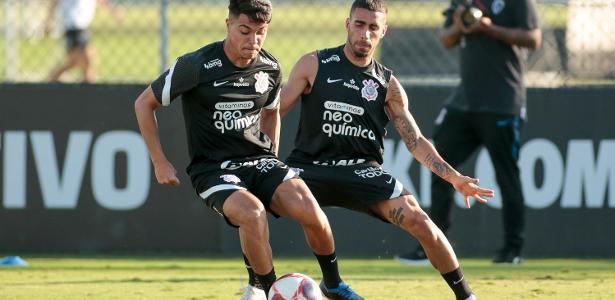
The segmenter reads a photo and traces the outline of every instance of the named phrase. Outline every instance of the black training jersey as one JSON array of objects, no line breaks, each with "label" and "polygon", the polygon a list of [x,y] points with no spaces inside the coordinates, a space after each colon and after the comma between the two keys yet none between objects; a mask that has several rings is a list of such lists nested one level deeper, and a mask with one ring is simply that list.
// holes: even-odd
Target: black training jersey
[{"label": "black training jersey", "polygon": [[[526,67],[527,49],[509,44],[483,34],[469,34],[460,36],[460,67],[461,83],[447,101],[447,107],[463,111],[482,112],[493,112],[525,116],[526,90],[523,77]],[[538,29],[538,18],[534,0],[473,0],[473,5],[480,9],[496,25],[508,28]],[[453,22],[453,14],[458,1],[451,1],[451,7],[445,11],[446,19],[444,26],[449,27]]]},{"label": "black training jersey", "polygon": [[300,123],[295,142],[296,147],[292,152],[289,158],[289,162],[300,162],[324,165],[341,165],[358,163],[367,160],[382,163],[383,145],[383,138],[386,134],[385,127],[389,120],[385,110],[385,98],[392,72],[374,60],[368,67],[359,67],[352,64],[344,55],[343,46],[317,51],[318,63],[318,70],[310,94],[302,95]]},{"label": "black training jersey", "polygon": [[232,64],[223,51],[223,42],[216,42],[180,57],[173,66],[152,83],[152,88],[157,99],[165,106],[170,104],[177,96],[181,95],[191,163],[188,168],[188,173],[192,175],[193,168],[200,163],[214,163],[229,160],[246,160],[273,155],[271,148],[272,144],[269,138],[260,131],[260,112],[262,108],[273,108],[277,106],[281,79],[280,67],[276,59],[263,49],[248,67],[240,68]]}]

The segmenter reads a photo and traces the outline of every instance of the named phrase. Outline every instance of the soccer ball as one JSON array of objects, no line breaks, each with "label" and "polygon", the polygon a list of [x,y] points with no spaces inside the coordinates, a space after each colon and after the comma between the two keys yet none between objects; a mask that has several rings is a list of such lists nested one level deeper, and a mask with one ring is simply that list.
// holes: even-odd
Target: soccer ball
[{"label": "soccer ball", "polygon": [[323,297],[318,286],[314,280],[304,274],[296,273],[292,273],[284,275],[276,280],[273,284],[269,292],[268,300],[322,300]]}]

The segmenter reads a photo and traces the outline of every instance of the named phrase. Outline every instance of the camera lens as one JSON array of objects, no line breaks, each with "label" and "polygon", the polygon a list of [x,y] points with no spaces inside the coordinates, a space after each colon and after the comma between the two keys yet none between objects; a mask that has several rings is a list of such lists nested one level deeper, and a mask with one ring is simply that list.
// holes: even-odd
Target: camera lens
[{"label": "camera lens", "polygon": [[483,15],[482,11],[479,9],[475,7],[470,7],[465,10],[465,11],[463,15],[463,20],[465,24],[466,25],[470,25],[474,23],[480,19]]}]

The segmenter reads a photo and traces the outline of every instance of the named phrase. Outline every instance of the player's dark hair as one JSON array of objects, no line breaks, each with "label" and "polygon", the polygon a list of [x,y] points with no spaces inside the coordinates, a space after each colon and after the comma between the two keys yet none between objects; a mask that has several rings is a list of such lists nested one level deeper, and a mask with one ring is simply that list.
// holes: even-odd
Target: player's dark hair
[{"label": "player's dark hair", "polygon": [[252,21],[265,23],[269,23],[272,18],[272,5],[270,0],[230,0],[228,8],[231,15],[237,17],[241,14],[244,14],[249,17]]},{"label": "player's dark hair", "polygon": [[352,5],[350,11],[351,16],[352,14],[357,8],[361,8],[369,10],[375,12],[381,12],[386,14],[388,13],[388,9],[384,0],[355,0]]}]

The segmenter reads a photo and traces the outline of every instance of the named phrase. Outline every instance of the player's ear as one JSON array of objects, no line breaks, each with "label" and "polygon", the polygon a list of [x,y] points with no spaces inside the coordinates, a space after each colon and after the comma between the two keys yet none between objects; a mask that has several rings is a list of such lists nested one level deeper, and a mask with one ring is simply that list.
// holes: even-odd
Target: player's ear
[{"label": "player's ear", "polygon": [[350,18],[346,18],[345,22],[345,26],[347,30],[349,30]]},{"label": "player's ear", "polygon": [[382,38],[385,36],[387,31],[388,27],[389,26],[385,25],[382,32],[381,37]]}]

